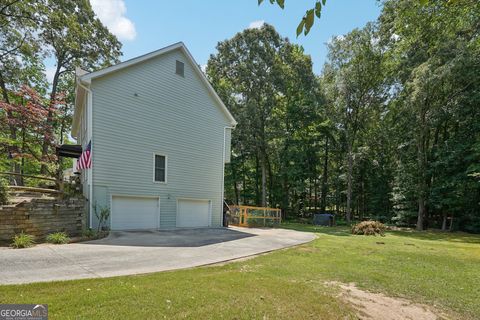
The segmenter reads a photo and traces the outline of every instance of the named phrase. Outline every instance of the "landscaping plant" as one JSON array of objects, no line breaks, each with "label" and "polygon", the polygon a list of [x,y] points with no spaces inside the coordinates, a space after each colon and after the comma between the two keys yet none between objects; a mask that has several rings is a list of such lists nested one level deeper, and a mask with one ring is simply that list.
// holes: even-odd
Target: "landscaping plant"
[{"label": "landscaping plant", "polygon": [[32,246],[35,244],[34,237],[33,235],[26,234],[22,231],[21,233],[16,235],[13,237],[11,246],[16,249],[23,248],[27,248]]},{"label": "landscaping plant", "polygon": [[82,232],[82,237],[90,239],[94,238],[98,235],[97,234],[93,229],[89,228],[88,229],[84,229]]},{"label": "landscaping plant", "polygon": [[0,178],[0,205],[2,205],[7,204],[9,200],[8,185],[8,181],[4,178]]},{"label": "landscaping plant", "polygon": [[53,244],[65,244],[70,242],[70,238],[68,236],[65,232],[57,232],[50,234],[46,237],[46,241]]},{"label": "landscaping plant", "polygon": [[97,233],[98,233],[103,230],[105,231],[108,230],[107,222],[109,218],[110,214],[110,210],[108,207],[104,206],[100,207],[98,211],[97,209],[97,205],[95,205],[94,208],[94,213],[98,220],[98,224]]},{"label": "landscaping plant", "polygon": [[382,236],[386,236],[385,235],[386,226],[380,222],[376,221],[364,221],[354,225],[351,230],[352,234],[359,235],[372,235],[376,236],[377,234]]}]

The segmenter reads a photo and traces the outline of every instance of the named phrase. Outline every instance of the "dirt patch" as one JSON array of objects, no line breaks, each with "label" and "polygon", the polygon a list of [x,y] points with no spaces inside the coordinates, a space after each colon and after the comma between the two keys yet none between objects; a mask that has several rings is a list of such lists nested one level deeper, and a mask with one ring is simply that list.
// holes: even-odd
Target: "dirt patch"
[{"label": "dirt patch", "polygon": [[419,320],[426,320],[449,319],[446,315],[428,306],[414,303],[406,299],[389,297],[380,293],[374,293],[362,290],[358,288],[353,284],[345,284],[337,282],[328,282],[327,285],[336,287],[340,289],[339,297],[353,307],[357,312],[358,319],[393,320],[402,320],[406,319]]}]

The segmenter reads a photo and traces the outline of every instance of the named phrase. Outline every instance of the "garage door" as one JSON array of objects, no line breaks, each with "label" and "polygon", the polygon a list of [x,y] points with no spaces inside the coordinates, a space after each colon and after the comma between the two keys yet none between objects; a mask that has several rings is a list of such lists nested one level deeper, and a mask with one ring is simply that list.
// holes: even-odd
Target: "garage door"
[{"label": "garage door", "polygon": [[111,228],[115,230],[152,229],[159,229],[159,203],[158,198],[135,197],[113,196],[112,199]]},{"label": "garage door", "polygon": [[177,215],[176,223],[177,227],[206,227],[210,225],[209,220],[210,205],[210,201],[206,200],[200,200],[182,199],[178,200]]}]

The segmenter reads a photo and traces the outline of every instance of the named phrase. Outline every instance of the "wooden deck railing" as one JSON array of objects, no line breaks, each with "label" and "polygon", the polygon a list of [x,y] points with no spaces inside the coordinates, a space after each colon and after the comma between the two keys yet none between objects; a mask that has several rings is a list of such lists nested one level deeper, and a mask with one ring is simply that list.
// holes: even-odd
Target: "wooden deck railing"
[{"label": "wooden deck railing", "polygon": [[233,225],[245,227],[256,227],[261,226],[265,227],[273,225],[277,225],[281,223],[281,209],[275,208],[250,206],[238,205],[229,206],[230,210],[230,224]]}]

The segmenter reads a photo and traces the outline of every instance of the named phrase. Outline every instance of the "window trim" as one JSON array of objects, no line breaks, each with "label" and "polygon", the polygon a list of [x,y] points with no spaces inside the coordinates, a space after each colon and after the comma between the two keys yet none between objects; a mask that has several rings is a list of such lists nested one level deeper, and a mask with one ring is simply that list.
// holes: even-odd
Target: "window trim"
[{"label": "window trim", "polygon": [[[154,152],[153,155],[153,175],[152,179],[153,183],[160,184],[167,184],[168,170],[168,158],[167,154],[156,152]],[[157,155],[159,156],[163,156],[165,159],[165,180],[163,181],[156,181],[155,178],[155,160]]]}]

